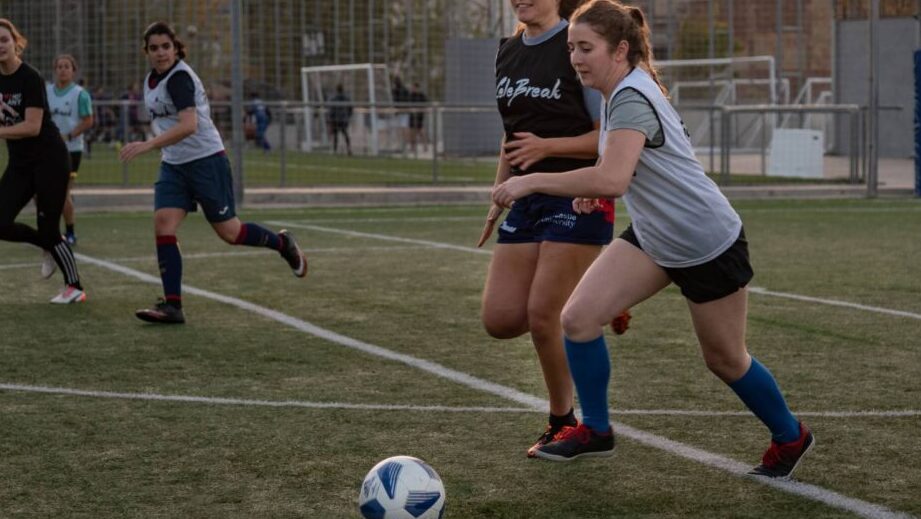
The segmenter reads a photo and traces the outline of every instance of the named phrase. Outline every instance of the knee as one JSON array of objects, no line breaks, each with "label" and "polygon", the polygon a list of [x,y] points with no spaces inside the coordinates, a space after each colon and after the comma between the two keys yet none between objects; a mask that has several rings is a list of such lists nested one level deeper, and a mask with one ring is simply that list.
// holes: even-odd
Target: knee
[{"label": "knee", "polygon": [[524,334],[528,329],[527,320],[505,317],[498,317],[489,313],[484,312],[482,316],[482,320],[485,330],[492,337],[498,339],[509,339],[518,337]]},{"label": "knee", "polygon": [[528,329],[535,340],[539,341],[545,338],[554,338],[559,339],[561,333],[560,316],[559,312],[544,308],[535,308],[533,307],[528,309]]},{"label": "knee", "polygon": [[749,365],[748,355],[743,350],[742,354],[737,354],[726,352],[709,352],[704,355],[704,359],[707,367],[710,371],[724,382],[729,383],[736,381],[743,376],[748,369]]},{"label": "knee", "polygon": [[560,320],[563,332],[566,337],[572,340],[580,342],[588,341],[596,338],[603,330],[602,325],[590,314],[567,304],[563,309],[561,313]]}]

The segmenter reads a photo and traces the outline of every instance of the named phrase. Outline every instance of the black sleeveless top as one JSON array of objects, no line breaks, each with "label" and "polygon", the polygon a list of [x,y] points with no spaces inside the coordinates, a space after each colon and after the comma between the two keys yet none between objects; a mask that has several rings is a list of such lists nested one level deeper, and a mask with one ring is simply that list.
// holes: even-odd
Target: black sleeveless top
[{"label": "black sleeveless top", "polygon": [[[496,59],[497,104],[502,118],[507,142],[514,140],[513,132],[530,132],[542,138],[567,137],[578,136],[593,130],[593,122],[585,107],[582,86],[575,71],[570,64],[567,43],[567,31],[563,30],[546,41],[532,46],[523,44],[521,32],[513,37],[502,40]],[[595,165],[595,159],[578,159],[558,157],[547,157],[525,170],[513,167],[511,173],[518,175],[534,172],[560,172]]]}]

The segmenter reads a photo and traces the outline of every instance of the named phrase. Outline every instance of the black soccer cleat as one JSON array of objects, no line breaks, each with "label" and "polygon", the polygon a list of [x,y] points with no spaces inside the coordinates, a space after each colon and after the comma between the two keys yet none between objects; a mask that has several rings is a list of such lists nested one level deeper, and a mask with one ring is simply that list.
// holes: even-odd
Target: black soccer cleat
[{"label": "black soccer cleat", "polygon": [[181,324],[185,323],[183,312],[181,308],[160,298],[153,308],[136,310],[135,316],[144,322],[167,324]]},{"label": "black soccer cleat", "polygon": [[544,433],[542,433],[534,444],[527,450],[527,457],[532,458],[536,457],[536,451],[541,447],[548,444],[555,439],[565,426],[554,427],[553,425],[548,424]]},{"label": "black soccer cleat", "polygon": [[283,241],[283,246],[280,252],[281,256],[285,259],[292,270],[293,274],[297,277],[302,278],[307,275],[308,267],[307,257],[299,247],[292,234],[286,230],[281,230],[278,234]]},{"label": "black soccer cleat", "polygon": [[555,461],[570,461],[582,457],[609,457],[613,455],[615,446],[615,441],[612,429],[605,433],[598,433],[581,423],[577,427],[566,426],[548,443],[534,450],[535,457]]},{"label": "black soccer cleat", "polygon": [[763,456],[762,463],[751,470],[749,474],[773,478],[789,478],[798,466],[804,456],[815,444],[814,436],[808,427],[800,422],[800,437],[795,441],[782,444],[772,440],[771,445]]}]

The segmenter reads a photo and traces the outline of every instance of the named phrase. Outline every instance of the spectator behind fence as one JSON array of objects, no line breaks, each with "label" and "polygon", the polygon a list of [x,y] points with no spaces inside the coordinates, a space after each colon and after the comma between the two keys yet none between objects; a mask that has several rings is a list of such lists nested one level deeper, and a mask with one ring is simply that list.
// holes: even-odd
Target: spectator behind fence
[{"label": "spectator behind fence", "polygon": [[394,121],[396,138],[399,140],[399,147],[400,151],[405,151],[405,147],[408,140],[407,134],[409,130],[408,128],[409,122],[409,114],[407,110],[399,105],[410,101],[410,93],[399,76],[394,76],[392,80],[392,100],[396,105]]},{"label": "spectator behind fence", "polygon": [[328,130],[331,136],[333,143],[333,152],[336,153],[338,148],[338,134],[341,132],[344,138],[346,151],[348,155],[352,154],[348,129],[353,110],[350,99],[345,93],[342,84],[337,84],[335,95],[330,99],[331,103],[328,113]]},{"label": "spectator behind fence", "polygon": [[250,96],[251,102],[249,109],[249,118],[254,128],[254,140],[257,146],[267,153],[272,148],[266,137],[266,132],[268,127],[272,121],[272,116],[270,111],[263,100],[259,97],[258,93],[253,92]]},{"label": "spectator behind fence", "polygon": [[[424,122],[426,109],[422,107],[416,107],[409,117],[409,141],[414,153],[417,153],[417,146],[421,143],[427,150],[428,142],[427,134],[424,130]],[[409,101],[415,104],[423,104],[428,102],[428,98],[422,90],[419,82],[414,82],[409,94]]]}]

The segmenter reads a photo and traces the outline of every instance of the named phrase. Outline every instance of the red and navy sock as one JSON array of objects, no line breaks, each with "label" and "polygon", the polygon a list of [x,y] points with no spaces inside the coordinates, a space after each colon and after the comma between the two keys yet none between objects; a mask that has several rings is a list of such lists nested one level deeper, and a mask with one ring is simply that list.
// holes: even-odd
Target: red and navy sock
[{"label": "red and navy sock", "polygon": [[166,301],[176,306],[181,307],[182,258],[177,239],[175,235],[156,236],[157,256],[161,279],[164,291],[164,297]]},{"label": "red and navy sock", "polygon": [[251,223],[242,223],[239,233],[234,242],[235,245],[242,245],[256,247],[266,247],[277,251],[281,251],[283,247],[283,243],[279,235],[257,224]]}]

